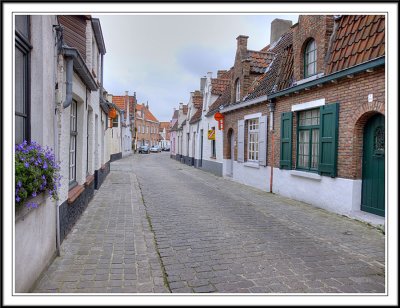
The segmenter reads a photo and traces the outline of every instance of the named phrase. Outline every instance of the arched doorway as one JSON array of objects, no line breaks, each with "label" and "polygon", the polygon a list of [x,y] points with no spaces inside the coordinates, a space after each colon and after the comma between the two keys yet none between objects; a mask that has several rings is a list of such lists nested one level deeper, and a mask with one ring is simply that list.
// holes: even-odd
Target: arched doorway
[{"label": "arched doorway", "polygon": [[362,171],[362,191],[361,210],[385,217],[385,117],[381,114],[374,114],[365,124],[363,136],[363,148]]}]

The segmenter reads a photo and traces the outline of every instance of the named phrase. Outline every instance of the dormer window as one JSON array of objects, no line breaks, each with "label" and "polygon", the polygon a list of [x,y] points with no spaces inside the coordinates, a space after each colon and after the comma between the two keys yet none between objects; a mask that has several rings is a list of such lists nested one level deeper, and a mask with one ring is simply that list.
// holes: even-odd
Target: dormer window
[{"label": "dormer window", "polygon": [[240,102],[240,79],[237,79],[236,83],[235,84],[236,100],[234,101],[239,102]]},{"label": "dormer window", "polygon": [[311,39],[307,44],[307,45],[305,49],[304,60],[304,77],[306,78],[315,75],[317,72],[317,65],[316,60],[317,62],[317,50],[315,40]]}]

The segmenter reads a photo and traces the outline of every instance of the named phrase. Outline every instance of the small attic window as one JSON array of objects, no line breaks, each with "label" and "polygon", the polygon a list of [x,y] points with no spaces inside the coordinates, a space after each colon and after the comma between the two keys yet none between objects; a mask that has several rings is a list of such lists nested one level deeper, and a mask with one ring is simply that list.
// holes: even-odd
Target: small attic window
[{"label": "small attic window", "polygon": [[235,89],[236,97],[235,101],[238,102],[240,102],[240,79],[237,79],[236,83],[235,84]]},{"label": "small attic window", "polygon": [[305,49],[304,58],[304,77],[306,78],[315,75],[317,71],[317,49],[316,44],[314,39],[311,39],[307,44]]}]

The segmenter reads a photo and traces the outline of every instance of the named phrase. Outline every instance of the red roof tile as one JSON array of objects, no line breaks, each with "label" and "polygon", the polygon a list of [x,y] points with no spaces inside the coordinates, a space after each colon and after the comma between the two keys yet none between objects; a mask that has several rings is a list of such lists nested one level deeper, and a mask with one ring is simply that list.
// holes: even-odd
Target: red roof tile
[{"label": "red roof tile", "polygon": [[[126,96],[112,96],[112,103],[114,103],[117,107],[126,112],[127,110],[127,106],[125,100],[126,102]],[[134,96],[129,96],[130,110],[132,113],[134,102]]]},{"label": "red roof tile", "polygon": [[381,15],[344,15],[338,21],[338,26],[327,65],[327,74],[342,70],[385,55],[385,16]]},{"label": "red roof tile", "polygon": [[144,112],[144,114],[145,120],[157,122],[159,122],[152,113],[148,110],[144,104],[137,104],[136,109],[139,114],[141,114],[142,109]]}]

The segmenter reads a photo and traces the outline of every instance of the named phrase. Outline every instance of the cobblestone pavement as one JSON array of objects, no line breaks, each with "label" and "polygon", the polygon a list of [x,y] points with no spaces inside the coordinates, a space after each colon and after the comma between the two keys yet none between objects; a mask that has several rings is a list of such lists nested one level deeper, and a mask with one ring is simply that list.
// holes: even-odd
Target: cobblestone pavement
[{"label": "cobblestone pavement", "polygon": [[[56,293],[58,292],[67,293],[165,293],[169,291],[165,284],[159,257],[156,251],[154,237],[147,219],[136,177],[132,172],[111,171],[81,217],[61,245],[61,256],[57,257],[45,273],[35,288],[34,292]],[[118,161],[125,169],[132,164],[132,156]]]},{"label": "cobblestone pavement", "polygon": [[62,244],[62,251],[40,280],[34,292],[103,293],[109,292],[118,293],[193,293],[381,293],[385,292],[385,236],[378,230],[363,223],[310,206],[306,204],[239,184],[182,164],[169,158],[167,153],[137,154],[118,161],[124,170],[127,165],[135,172],[111,171],[82,216]]},{"label": "cobblestone pavement", "polygon": [[134,156],[134,169],[138,178],[146,209],[149,216],[170,289],[173,293],[202,292],[237,293],[385,293],[385,236],[379,230],[368,225],[303,203],[248,187],[183,164],[169,158],[169,153]]}]

